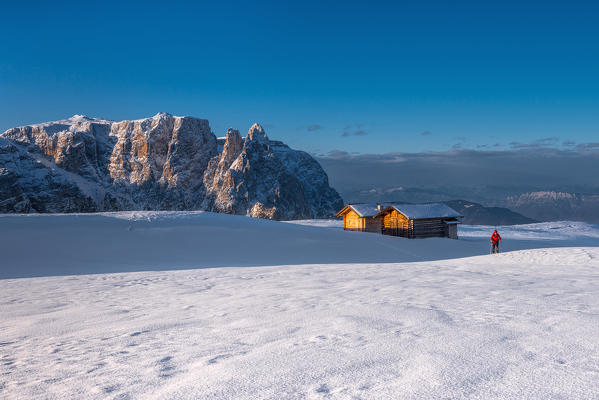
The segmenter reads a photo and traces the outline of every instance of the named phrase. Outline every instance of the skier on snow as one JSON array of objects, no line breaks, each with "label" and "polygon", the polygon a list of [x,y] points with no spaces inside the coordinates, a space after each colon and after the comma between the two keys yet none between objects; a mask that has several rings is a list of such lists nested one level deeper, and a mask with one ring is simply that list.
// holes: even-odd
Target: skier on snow
[{"label": "skier on snow", "polygon": [[494,230],[494,232],[491,237],[490,240],[492,244],[491,252],[492,254],[499,253],[499,242],[503,241],[502,240],[501,237],[498,233],[497,230]]}]

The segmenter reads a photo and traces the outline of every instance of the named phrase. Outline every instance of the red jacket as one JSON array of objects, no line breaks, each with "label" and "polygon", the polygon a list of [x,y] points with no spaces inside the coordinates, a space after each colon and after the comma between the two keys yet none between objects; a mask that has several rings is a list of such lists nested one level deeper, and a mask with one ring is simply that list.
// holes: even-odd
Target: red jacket
[{"label": "red jacket", "polygon": [[491,237],[490,241],[495,244],[496,243],[502,241],[501,236],[497,233],[495,231]]}]

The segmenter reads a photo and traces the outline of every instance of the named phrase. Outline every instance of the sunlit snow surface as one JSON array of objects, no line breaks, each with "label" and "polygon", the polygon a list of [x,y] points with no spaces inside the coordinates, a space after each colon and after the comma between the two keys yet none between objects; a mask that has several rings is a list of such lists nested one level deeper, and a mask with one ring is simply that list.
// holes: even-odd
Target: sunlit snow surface
[{"label": "sunlit snow surface", "polygon": [[488,256],[488,239],[493,227],[460,227],[461,240],[438,239],[412,240],[341,231],[337,222],[290,224],[208,213],[142,213],[0,217],[0,398],[161,398],[291,399],[350,398],[429,399],[433,398],[590,399],[599,398],[599,231],[598,225],[563,222],[500,228],[505,254]]}]

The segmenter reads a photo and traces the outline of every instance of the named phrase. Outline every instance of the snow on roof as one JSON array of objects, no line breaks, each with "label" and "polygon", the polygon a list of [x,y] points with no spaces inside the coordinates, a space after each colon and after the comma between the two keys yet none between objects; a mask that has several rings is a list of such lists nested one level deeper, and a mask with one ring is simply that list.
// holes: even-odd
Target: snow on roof
[{"label": "snow on roof", "polygon": [[349,204],[348,206],[354,211],[361,217],[372,217],[378,214],[380,210],[378,208],[378,204],[374,203],[366,203],[364,204]]},{"label": "snow on roof", "polygon": [[405,216],[410,219],[442,218],[450,218],[463,217],[463,216],[445,204],[437,203],[431,204],[391,204],[387,207],[392,207]]}]

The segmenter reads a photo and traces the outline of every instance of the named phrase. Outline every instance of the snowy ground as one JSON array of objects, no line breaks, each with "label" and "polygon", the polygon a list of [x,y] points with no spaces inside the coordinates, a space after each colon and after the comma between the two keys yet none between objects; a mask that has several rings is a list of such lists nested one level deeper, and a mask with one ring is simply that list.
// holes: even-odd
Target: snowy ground
[{"label": "snowy ground", "polygon": [[320,227],[281,223],[208,213],[119,213],[96,215],[40,216],[0,216],[0,398],[226,398],[230,399],[283,398],[383,398],[428,399],[433,398],[594,399],[599,397],[599,231],[598,225],[562,222],[501,228],[506,252],[495,256],[487,255],[490,227],[460,227],[461,240],[438,239],[412,240],[332,229],[323,221]]}]

